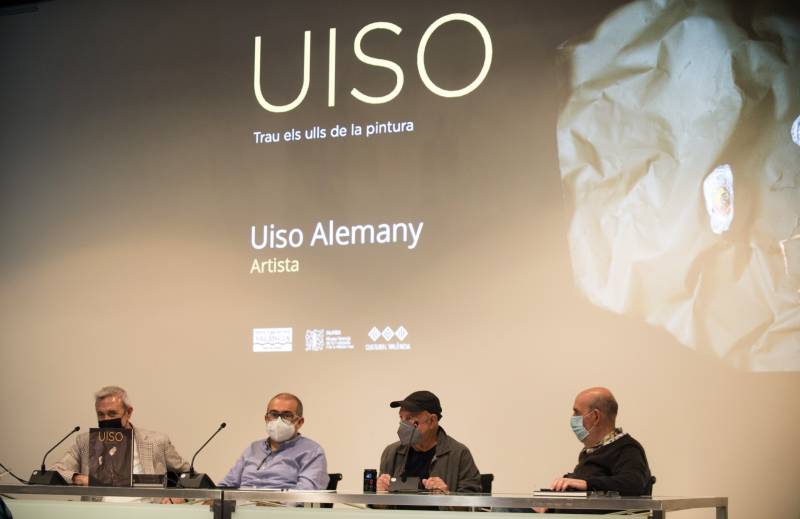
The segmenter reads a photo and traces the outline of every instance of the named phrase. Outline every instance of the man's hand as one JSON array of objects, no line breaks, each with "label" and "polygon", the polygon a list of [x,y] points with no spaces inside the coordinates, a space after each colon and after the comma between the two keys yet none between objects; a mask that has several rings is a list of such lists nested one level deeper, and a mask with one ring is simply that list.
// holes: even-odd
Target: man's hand
[{"label": "man's hand", "polygon": [[376,491],[388,491],[391,476],[388,474],[382,474],[376,481]]},{"label": "man's hand", "polygon": [[186,500],[182,498],[173,498],[165,497],[161,499],[161,504],[182,504],[186,502]]},{"label": "man's hand", "polygon": [[[551,484],[550,489],[556,491],[565,491],[569,489],[587,491],[587,484],[585,480],[570,478],[565,478],[561,477],[554,480]],[[549,508],[543,507],[534,507],[533,511],[537,513],[546,513]]]},{"label": "man's hand", "polygon": [[422,479],[422,483],[425,489],[430,491],[446,493],[450,490],[447,485],[440,477],[431,477],[427,479]]},{"label": "man's hand", "polygon": [[551,483],[551,489],[555,491],[565,491],[569,489],[587,491],[587,484],[585,480],[569,478],[558,478]]},{"label": "man's hand", "polygon": [[87,475],[77,473],[72,476],[72,482],[74,485],[87,486],[88,486],[89,482],[89,479]]}]

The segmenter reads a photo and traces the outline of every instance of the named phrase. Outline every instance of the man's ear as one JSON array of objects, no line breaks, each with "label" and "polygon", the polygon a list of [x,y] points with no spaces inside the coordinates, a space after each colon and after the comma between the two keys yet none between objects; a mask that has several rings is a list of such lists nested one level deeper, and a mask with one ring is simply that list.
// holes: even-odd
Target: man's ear
[{"label": "man's ear", "polygon": [[304,423],[304,417],[300,417],[298,421],[297,422],[297,430],[299,430],[302,426]]}]

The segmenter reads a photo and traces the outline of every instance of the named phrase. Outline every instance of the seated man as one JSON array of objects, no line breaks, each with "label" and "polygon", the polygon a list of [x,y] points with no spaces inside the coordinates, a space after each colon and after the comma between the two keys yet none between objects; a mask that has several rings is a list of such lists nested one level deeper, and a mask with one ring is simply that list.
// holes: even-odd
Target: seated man
[{"label": "seated man", "polygon": [[[134,427],[131,421],[133,410],[126,391],[118,386],[106,386],[95,393],[95,406],[99,428],[125,428],[133,430],[133,461],[132,468],[134,474],[163,474],[167,471],[184,472],[189,469],[189,463],[179,455],[166,434]],[[60,473],[67,482],[85,486],[89,484],[90,432],[85,432],[78,435],[74,444],[52,468]]]},{"label": "seated man", "polygon": [[403,475],[421,478],[420,489],[442,492],[481,492],[480,474],[468,448],[446,434],[438,424],[443,414],[439,399],[430,391],[415,391],[402,400],[391,402],[390,407],[399,409],[400,425],[398,431],[399,441],[391,444],[384,449],[380,463],[380,475],[376,483],[377,491],[385,491],[389,489],[391,476],[399,477]]},{"label": "seated man", "polygon": [[[550,488],[557,491],[575,490],[588,491],[614,491],[623,496],[633,496],[650,495],[652,488],[651,475],[645,452],[641,444],[615,425],[618,405],[610,390],[600,387],[594,387],[580,392],[575,399],[571,421],[572,430],[584,446],[579,455],[578,463],[572,472],[555,479]],[[535,508],[536,512],[543,512],[547,509]],[[593,513],[585,510],[580,513]]]},{"label": "seated man", "polygon": [[316,490],[327,488],[329,478],[325,454],[321,446],[312,440],[300,435],[299,430],[304,423],[302,402],[294,395],[287,393],[279,393],[269,401],[264,419],[266,423],[267,438],[257,440],[247,447],[233,467],[218,485],[222,487],[253,487],[277,489]]}]

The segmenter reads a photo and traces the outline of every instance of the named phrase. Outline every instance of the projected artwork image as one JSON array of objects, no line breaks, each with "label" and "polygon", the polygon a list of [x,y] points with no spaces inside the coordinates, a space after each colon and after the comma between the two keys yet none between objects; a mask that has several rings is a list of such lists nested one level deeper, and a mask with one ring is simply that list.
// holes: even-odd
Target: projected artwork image
[{"label": "projected artwork image", "polygon": [[565,196],[571,212],[569,242],[577,287],[595,304],[615,312],[633,315],[669,331],[685,346],[710,351],[736,366],[755,371],[800,370],[800,147],[795,136],[800,106],[800,72],[796,33],[787,19],[767,10],[752,20],[752,26],[740,26],[727,3],[634,2],[602,21],[591,39],[564,47],[562,56],[572,92],[560,115],[558,130],[559,154]]}]

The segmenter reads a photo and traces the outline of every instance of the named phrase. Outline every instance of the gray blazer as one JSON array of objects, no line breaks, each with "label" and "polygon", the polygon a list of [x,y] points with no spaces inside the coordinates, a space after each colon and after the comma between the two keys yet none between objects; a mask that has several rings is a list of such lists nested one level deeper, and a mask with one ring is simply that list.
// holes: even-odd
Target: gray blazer
[{"label": "gray blazer", "polygon": [[[446,434],[444,429],[440,427],[434,457],[431,464],[430,476],[440,477],[447,485],[451,492],[481,492],[482,488],[479,471],[468,448]],[[401,464],[409,447],[401,445],[399,441],[386,447],[381,457],[379,474],[401,475],[403,468]]]},{"label": "gray blazer", "polygon": [[[189,463],[178,454],[167,435],[159,432],[151,431],[135,427],[133,433],[140,462],[145,474],[163,474],[168,470],[179,472],[186,472],[189,468]],[[89,432],[85,432],[78,435],[75,442],[59,461],[50,468],[59,472],[68,483],[72,483],[72,476],[77,473],[89,475]]]}]

